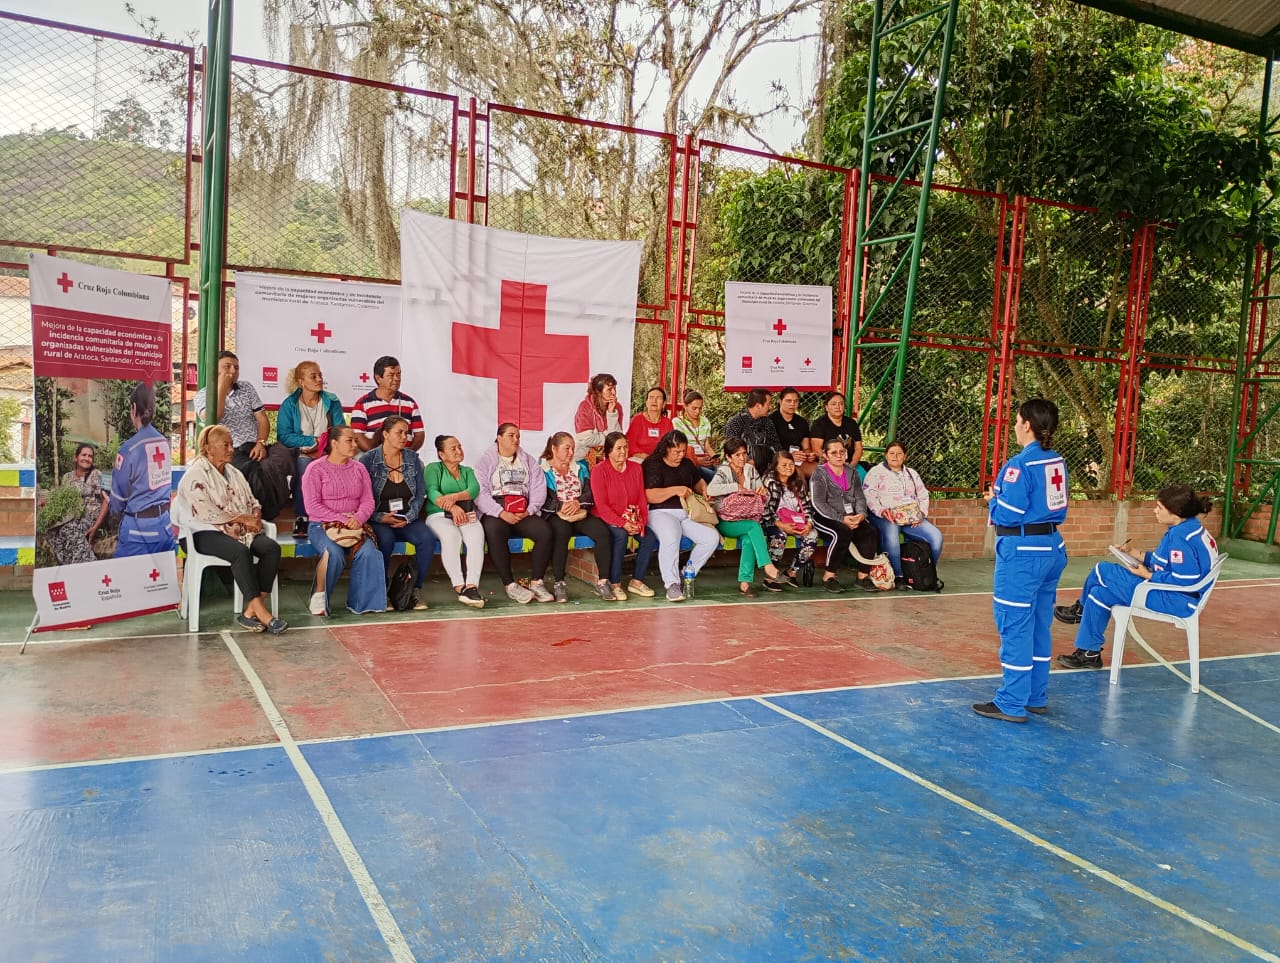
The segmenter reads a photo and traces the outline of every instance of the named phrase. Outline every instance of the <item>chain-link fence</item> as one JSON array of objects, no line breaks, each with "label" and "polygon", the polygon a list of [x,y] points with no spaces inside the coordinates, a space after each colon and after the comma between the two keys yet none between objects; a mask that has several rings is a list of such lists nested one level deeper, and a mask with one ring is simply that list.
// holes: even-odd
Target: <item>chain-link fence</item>
[{"label": "chain-link fence", "polygon": [[[834,347],[830,372],[831,386],[841,385],[846,325],[841,319],[842,241],[850,172],[710,142],[698,144],[697,227],[689,286],[690,295],[679,385],[699,391],[705,398],[704,413],[716,432],[744,406],[742,393],[725,391],[724,297],[726,281],[820,285],[832,286]],[[799,414],[811,421],[823,413],[823,391],[802,391]]]},{"label": "chain-link fence", "polygon": [[5,65],[0,131],[0,262],[21,263],[26,260],[16,244],[142,259],[185,262],[188,250],[190,163],[190,98],[193,55],[192,48],[62,28],[10,14],[0,19],[0,64]]},{"label": "chain-link fence", "polygon": [[[724,391],[724,285],[727,280],[832,286],[834,295],[832,385],[846,385],[850,306],[853,171],[701,141],[689,158],[677,137],[497,105],[460,109],[456,97],[235,57],[231,109],[227,250],[230,267],[392,280],[399,275],[399,211],[404,206],[535,234],[639,240],[644,243],[631,408],[652,385],[700,389],[717,427],[742,408],[741,394]],[[1213,489],[1225,482],[1228,444],[1236,422],[1231,393],[1239,293],[1238,268],[1197,263],[1166,228],[1153,228],[1157,251],[1151,278],[1134,275],[1133,225],[1084,210],[1022,199],[1021,256],[995,275],[1010,243],[1006,198],[934,185],[902,379],[894,365],[907,279],[885,288],[903,248],[878,247],[867,265],[863,311],[872,312],[849,382],[870,451],[887,443],[892,395],[899,394],[896,436],[911,446],[913,462],[937,489],[974,490],[986,469],[982,453],[1002,335],[1013,329],[1012,402],[1040,393],[1058,400],[1064,416],[1058,439],[1081,490],[1116,491],[1113,450],[1133,443],[1133,488],[1143,492],[1177,479]],[[179,278],[193,275],[198,218],[191,133],[200,100],[192,48],[95,33],[0,13],[0,58],[6,109],[0,120],[0,388],[30,397],[30,341],[24,270],[26,248],[53,248],[86,261]],[[194,305],[177,297],[174,367],[194,362]],[[907,185],[883,208],[880,234],[913,224],[919,189]],[[1117,400],[1134,370],[1140,379],[1137,421],[1116,427]],[[1259,458],[1280,450],[1276,427],[1263,422],[1253,445]],[[1134,290],[1149,298],[1143,343],[1130,316]],[[805,392],[799,413],[811,420],[823,413],[821,392]],[[1019,286],[1016,313],[1004,314],[1002,296],[1011,276]],[[1257,409],[1266,412],[1280,388],[1260,380]],[[870,212],[879,211],[888,193],[882,180],[871,191]],[[226,341],[234,345],[234,291],[225,318]],[[996,438],[988,462],[1007,450],[1007,438]]]},{"label": "chain-link fence", "polygon": [[334,276],[392,279],[400,276],[399,214],[404,206],[446,217],[450,212],[455,134],[455,98],[398,86],[233,57],[227,204],[227,260],[230,268],[265,268]]}]

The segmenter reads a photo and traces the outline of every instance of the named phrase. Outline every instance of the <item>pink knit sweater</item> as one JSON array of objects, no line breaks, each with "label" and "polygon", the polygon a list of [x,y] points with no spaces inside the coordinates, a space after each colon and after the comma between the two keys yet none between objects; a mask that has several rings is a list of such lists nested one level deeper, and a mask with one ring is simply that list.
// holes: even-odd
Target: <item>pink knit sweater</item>
[{"label": "pink knit sweater", "polygon": [[318,522],[345,521],[348,513],[354,513],[362,524],[368,521],[375,507],[370,477],[363,464],[354,459],[338,466],[324,457],[309,463],[303,476],[303,495],[309,519]]}]

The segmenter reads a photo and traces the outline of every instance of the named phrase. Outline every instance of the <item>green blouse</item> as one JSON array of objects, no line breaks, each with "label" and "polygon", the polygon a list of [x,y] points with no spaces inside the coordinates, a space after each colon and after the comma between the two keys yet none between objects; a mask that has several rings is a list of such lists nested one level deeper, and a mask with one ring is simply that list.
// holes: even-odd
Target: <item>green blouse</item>
[{"label": "green blouse", "polygon": [[436,500],[442,496],[465,492],[474,500],[478,495],[480,490],[478,481],[472,468],[464,465],[459,466],[459,477],[455,478],[440,460],[429,464],[425,467],[424,474],[426,490],[426,515],[440,514],[445,510],[436,505]]}]

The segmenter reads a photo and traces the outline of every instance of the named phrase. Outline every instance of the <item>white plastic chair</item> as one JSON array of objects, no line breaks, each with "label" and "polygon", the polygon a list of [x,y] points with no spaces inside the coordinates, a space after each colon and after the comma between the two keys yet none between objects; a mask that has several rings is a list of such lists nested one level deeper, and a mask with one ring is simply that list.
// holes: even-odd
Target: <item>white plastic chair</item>
[{"label": "white plastic chair", "polygon": [[[218,567],[230,567],[230,562],[215,556],[203,555],[196,550],[191,529],[179,522],[179,537],[185,541],[185,560],[179,616],[188,620],[189,631],[198,633],[200,620],[200,592],[203,575],[206,569]],[[278,590],[279,574],[271,587],[270,610],[273,618],[278,617]],[[233,584],[233,607],[236,614],[243,613],[244,601],[239,586]],[[274,541],[277,531],[275,523],[263,521],[263,532]]]},{"label": "white plastic chair", "polygon": [[[1190,666],[1191,693],[1199,693],[1199,617],[1211,594],[1223,564],[1229,556],[1224,553],[1219,555],[1207,575],[1193,584],[1175,585],[1145,581],[1137,586],[1131,603],[1126,606],[1114,606],[1111,611],[1115,622],[1110,671],[1110,685],[1117,685],[1123,661],[1124,648],[1131,620],[1136,617],[1171,624],[1186,631]],[[1193,592],[1204,590],[1193,612],[1185,616],[1177,616],[1149,609],[1145,604],[1149,593],[1153,591],[1185,593]]]}]

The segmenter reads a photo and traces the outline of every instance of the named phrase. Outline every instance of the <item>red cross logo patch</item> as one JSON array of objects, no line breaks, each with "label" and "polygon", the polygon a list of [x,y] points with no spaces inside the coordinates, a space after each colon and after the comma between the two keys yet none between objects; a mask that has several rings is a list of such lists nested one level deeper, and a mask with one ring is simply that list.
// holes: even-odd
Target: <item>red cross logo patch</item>
[{"label": "red cross logo patch", "polygon": [[1010,466],[1007,467],[1003,477],[1003,482],[1016,482],[1020,476],[1020,469],[1016,467]]},{"label": "red cross logo patch", "polygon": [[1184,559],[1184,553],[1180,550],[1172,550],[1170,554],[1171,563],[1175,564],[1182,563]]}]

